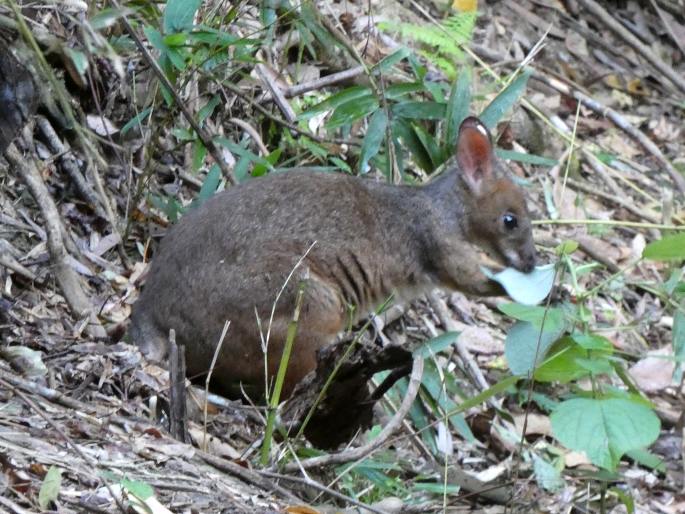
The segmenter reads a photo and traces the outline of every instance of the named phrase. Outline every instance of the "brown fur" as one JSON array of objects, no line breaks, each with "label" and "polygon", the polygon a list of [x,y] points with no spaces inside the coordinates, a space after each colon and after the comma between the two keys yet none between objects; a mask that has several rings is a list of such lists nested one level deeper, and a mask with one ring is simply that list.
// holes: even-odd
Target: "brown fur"
[{"label": "brown fur", "polygon": [[[265,334],[274,301],[287,276],[313,242],[312,249],[295,272],[275,307],[267,351],[268,373],[272,377],[277,369],[300,281],[305,283],[305,294],[295,344],[288,369],[284,394],[288,394],[299,380],[315,366],[315,350],[331,342],[340,331],[395,292],[408,297],[436,285],[476,295],[501,294],[500,286],[482,275],[476,246],[487,250],[503,262],[524,270],[531,270],[535,257],[530,224],[522,192],[501,171],[481,130],[470,117],[461,128],[469,138],[458,146],[467,170],[453,158],[439,177],[424,187],[392,186],[342,174],[291,172],[251,180],[214,196],[200,207],[187,213],[168,233],[154,258],[147,282],[132,315],[131,337],[151,359],[161,360],[166,356],[168,330],[174,328],[178,342],[186,346],[188,374],[206,374],[226,319],[232,322],[213,374],[216,384],[226,387],[241,381],[264,390],[264,357],[255,311]],[[506,231],[500,221],[506,211],[518,216],[518,230]]]}]

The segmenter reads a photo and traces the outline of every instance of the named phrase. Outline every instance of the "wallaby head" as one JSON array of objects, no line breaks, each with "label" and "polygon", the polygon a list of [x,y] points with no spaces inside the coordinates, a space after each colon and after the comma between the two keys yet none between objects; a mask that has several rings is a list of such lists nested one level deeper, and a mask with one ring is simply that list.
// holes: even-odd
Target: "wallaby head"
[{"label": "wallaby head", "polygon": [[529,272],[535,267],[535,252],[530,219],[522,190],[509,178],[507,170],[495,157],[489,132],[480,120],[474,117],[468,117],[461,124],[457,141],[456,158],[460,183],[458,187],[464,210],[462,225],[466,238],[505,264],[524,272]]}]

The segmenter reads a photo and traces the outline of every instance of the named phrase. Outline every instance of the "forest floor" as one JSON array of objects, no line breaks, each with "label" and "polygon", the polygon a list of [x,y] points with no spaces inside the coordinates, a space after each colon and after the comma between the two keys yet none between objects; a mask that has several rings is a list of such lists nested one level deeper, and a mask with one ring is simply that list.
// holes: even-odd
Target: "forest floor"
[{"label": "forest floor", "polygon": [[[199,389],[189,395],[188,428],[193,444],[178,442],[166,431],[169,375],[120,338],[142,285],[146,261],[169,224],[194,199],[231,185],[228,175],[212,175],[211,163],[170,94],[159,89],[156,75],[122,24],[122,12],[154,58],[161,54],[151,26],[163,24],[157,7],[107,9],[76,0],[21,7],[26,26],[17,22],[14,0],[0,4],[0,39],[33,72],[38,110],[17,141],[25,157],[0,161],[0,512],[505,512],[685,512],[683,384],[672,379],[685,342],[685,325],[671,294],[682,285],[683,270],[668,262],[641,259],[646,244],[685,226],[685,9],[682,0],[596,2],[592,0],[478,2],[478,18],[466,44],[446,43],[443,6],[429,0],[324,2],[291,18],[249,2],[205,2],[198,16],[208,17],[226,9],[222,30],[252,42],[230,48],[225,68],[193,78],[219,55],[182,53],[169,36],[164,43],[176,94],[207,131],[237,141],[219,154],[238,181],[264,170],[263,158],[281,167],[341,165],[356,169],[367,124],[357,120],[338,133],[320,116],[301,124],[293,116],[342,89],[369,83],[357,59],[369,68],[404,45],[414,50],[431,81],[449,84],[461,66],[472,65],[473,112],[478,112],[502,89],[491,77],[508,75],[525,61],[533,71],[521,101],[494,130],[499,148],[544,157],[547,161],[511,162],[512,171],[525,184],[541,261],[554,262],[558,245],[572,239],[579,248],[568,257],[575,275],[555,291],[556,298],[574,304],[578,290],[595,292],[584,296],[585,313],[625,363],[636,390],[650,401],[662,425],[648,458],[624,457],[613,472],[603,472],[585,455],[565,449],[554,437],[545,401],[566,395],[572,387],[553,382],[507,391],[470,407],[454,425],[441,422],[417,435],[417,418],[406,418],[396,433],[363,461],[344,462],[345,452],[373,440],[403,399],[390,395],[377,408],[376,426],[351,441],[339,460],[299,469],[290,456],[295,446],[301,459],[321,454],[299,439],[274,445],[271,467],[257,464],[264,427],[263,410],[234,400],[211,404],[205,415]],[[385,341],[423,341],[458,330],[460,352],[434,359],[431,377],[448,368],[464,398],[472,398],[508,375],[504,345],[512,321],[496,307],[502,301],[442,292],[396,308],[379,335]],[[387,84],[402,83],[411,72],[406,62],[388,70]],[[261,27],[266,15],[281,16],[267,31]],[[348,71],[347,79],[327,82],[321,78]],[[95,308],[79,318],[79,300]],[[210,109],[202,109],[207,98],[218,99]],[[170,66],[179,55],[185,65]]]}]

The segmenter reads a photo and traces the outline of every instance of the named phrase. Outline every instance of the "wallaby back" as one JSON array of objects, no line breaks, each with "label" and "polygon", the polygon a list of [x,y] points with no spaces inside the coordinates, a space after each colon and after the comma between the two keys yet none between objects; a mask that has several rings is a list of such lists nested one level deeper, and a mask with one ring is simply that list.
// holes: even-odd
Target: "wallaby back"
[{"label": "wallaby back", "polygon": [[[535,253],[527,211],[521,190],[512,183],[494,159],[489,135],[477,118],[467,118],[460,129],[456,158],[448,163],[442,175],[424,187],[392,186],[342,174],[292,172],[253,179],[216,195],[184,216],[166,235],[152,263],[147,282],[132,314],[131,337],[149,357],[160,361],[166,354],[168,330],[174,328],[178,342],[186,346],[188,374],[199,375],[207,373],[225,321],[232,321],[213,374],[217,385],[227,387],[240,381],[262,391],[277,369],[299,284],[304,281],[305,293],[296,339],[286,378],[285,395],[315,364],[315,350],[331,342],[340,331],[395,292],[407,298],[437,285],[479,295],[500,294],[502,289],[480,273],[477,246],[503,262],[528,272],[534,265]],[[277,294],[301,258],[276,304]]]}]

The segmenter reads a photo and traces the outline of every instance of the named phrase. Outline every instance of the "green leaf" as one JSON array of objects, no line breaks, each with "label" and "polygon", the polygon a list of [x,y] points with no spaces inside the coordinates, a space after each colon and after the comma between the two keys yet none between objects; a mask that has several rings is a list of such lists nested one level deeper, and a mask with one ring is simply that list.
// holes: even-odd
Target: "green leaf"
[{"label": "green leaf", "polygon": [[361,148],[360,155],[359,169],[361,173],[367,172],[368,161],[378,153],[386,132],[388,118],[385,110],[381,108],[376,111],[371,117],[369,122],[367,131]]},{"label": "green leaf", "polygon": [[649,468],[664,474],[668,471],[661,456],[656,455],[645,449],[638,449],[626,452],[626,455],[641,465]]},{"label": "green leaf", "polygon": [[565,315],[563,310],[557,307],[550,307],[532,306],[513,303],[504,303],[497,306],[500,311],[517,320],[531,322],[537,329],[543,327],[548,331],[563,330],[565,326]]},{"label": "green leaf", "polygon": [[573,253],[578,249],[579,245],[578,241],[572,240],[566,240],[561,243],[555,248],[555,254],[560,257],[564,255],[569,255]]},{"label": "green leaf", "polygon": [[193,19],[197,10],[201,4],[201,0],[168,0],[164,11],[163,22],[163,27],[164,33],[169,34],[175,32],[180,32],[193,29]]},{"label": "green leaf", "polygon": [[480,115],[480,119],[491,131],[501,119],[506,111],[510,109],[516,102],[522,94],[527,84],[528,79],[532,73],[532,69],[526,69],[502,91],[496,97],[485,109]]},{"label": "green leaf", "polygon": [[61,485],[61,480],[62,470],[53,465],[48,470],[42,482],[38,497],[38,503],[42,510],[47,510],[51,502],[55,501],[58,498]]},{"label": "green leaf", "polygon": [[420,92],[426,90],[422,83],[416,82],[412,82],[410,83],[406,83],[394,84],[387,87],[385,91],[385,99],[397,99],[403,96],[408,94]]},{"label": "green leaf", "polygon": [[627,514],[634,514],[635,510],[634,501],[631,491],[625,491],[617,487],[613,487],[608,489],[611,493],[615,494],[621,503],[625,506]]},{"label": "green leaf", "polygon": [[192,168],[194,172],[198,171],[204,162],[207,152],[206,148],[200,139],[195,139],[192,144]]},{"label": "green leaf", "polygon": [[512,374],[521,376],[530,374],[544,359],[549,349],[559,338],[563,333],[563,327],[558,327],[554,330],[545,330],[541,332],[540,328],[526,321],[518,321],[510,328],[505,340],[505,356]]},{"label": "green leaf", "polygon": [[534,305],[539,303],[548,296],[554,284],[555,272],[555,265],[552,263],[542,266],[537,266],[531,273],[524,273],[512,268],[506,268],[501,272],[494,274],[484,268],[483,270],[486,276],[500,283],[510,297],[519,303],[527,305]]},{"label": "green leaf", "polygon": [[677,260],[685,259],[685,233],[681,233],[674,235],[665,237],[649,244],[644,248],[642,256],[643,258],[658,261]]},{"label": "green leaf", "polygon": [[565,483],[561,475],[560,471],[544,459],[536,454],[533,454],[533,468],[536,480],[539,486],[547,491],[554,492],[564,488]]},{"label": "green leaf", "polygon": [[452,346],[457,339],[460,333],[452,331],[450,332],[446,332],[425,342],[412,353],[414,357],[420,356],[426,359]]},{"label": "green leaf", "polygon": [[187,38],[186,34],[182,33],[173,33],[163,37],[163,41],[166,46],[171,47],[180,47],[185,45]]},{"label": "green leaf", "polygon": [[553,355],[542,363],[534,372],[535,379],[541,382],[551,382],[567,383],[585,376],[591,374],[585,367],[578,364],[578,359],[587,358],[588,352],[581,347],[573,343],[572,339],[568,337],[564,337],[555,344]]},{"label": "green leaf", "polygon": [[124,477],[121,481],[121,485],[131,494],[140,500],[144,502],[150,498],[154,495],[154,491],[152,487],[146,483],[141,481],[135,480],[131,480]]},{"label": "green leaf", "polygon": [[412,490],[418,492],[426,492],[441,495],[447,494],[448,495],[457,495],[460,491],[460,486],[456,485],[440,483],[436,482],[415,482],[413,485]]},{"label": "green leaf", "polygon": [[154,207],[162,211],[166,215],[170,222],[175,223],[178,221],[179,215],[183,209],[179,202],[174,197],[155,195],[150,195],[150,200]]},{"label": "green leaf", "polygon": [[133,12],[131,9],[123,8],[119,9],[111,8],[105,8],[96,13],[95,15],[90,18],[90,25],[95,30],[99,30],[111,27],[111,26],[115,25],[118,19],[125,15],[131,14]]},{"label": "green leaf", "polygon": [[552,427],[555,437],[569,449],[584,452],[595,465],[614,472],[622,456],[627,452],[646,447],[655,441],[659,434],[660,428],[659,420],[652,410],[642,404],[625,399],[611,398],[605,399],[577,398],[561,402],[551,416]]},{"label": "green leaf", "polygon": [[[266,164],[262,163],[257,163],[254,167],[251,174],[252,177],[257,177],[262,176],[266,174],[269,168]],[[277,163],[280,156],[282,152],[282,148],[277,148],[267,155],[265,159],[270,163],[272,167]]]},{"label": "green leaf", "polygon": [[146,118],[150,113],[152,111],[152,107],[148,107],[139,113],[130,120],[122,127],[121,132],[122,135],[125,135],[130,129],[139,124],[141,124],[142,120]]},{"label": "green leaf", "polygon": [[[677,384],[681,383],[683,372],[683,364],[685,361],[685,315],[679,308],[675,312],[673,319],[672,338],[672,344],[676,365],[673,375],[673,383]],[[681,307],[685,307],[685,303],[681,303]]]},{"label": "green leaf", "polygon": [[334,94],[305,111],[298,116],[298,120],[308,120],[324,112],[334,109],[338,106],[356,99],[368,96],[374,96],[371,90],[368,86],[356,85],[345,89]]},{"label": "green leaf", "polygon": [[407,101],[402,103],[395,104],[392,109],[393,115],[398,117],[414,119],[440,120],[444,118],[446,105],[444,103],[432,102]]},{"label": "green leaf", "polygon": [[510,160],[534,165],[551,167],[557,165],[558,161],[554,159],[536,155],[534,154],[519,152],[497,148],[494,153],[500,158],[506,160]]},{"label": "green leaf", "polygon": [[326,127],[331,130],[358,120],[375,111],[379,106],[376,96],[368,95],[343,104],[337,107],[326,124]]},{"label": "green leaf", "polygon": [[215,109],[220,103],[220,99],[218,95],[214,95],[198,112],[198,123],[202,126],[203,122],[213,113]]},{"label": "green leaf", "polygon": [[411,50],[408,48],[403,46],[398,49],[389,55],[385,57],[371,68],[371,73],[381,73],[389,71],[393,66],[401,61],[407,57],[411,54]]},{"label": "green leaf", "polygon": [[[433,361],[426,361],[424,374],[422,378],[422,385],[432,401],[435,416],[441,418],[448,413],[452,413],[456,411],[458,406],[451,398],[449,394],[443,388],[442,377]],[[468,442],[475,442],[475,438],[462,413],[448,415],[450,423],[459,434]],[[436,409],[439,405],[440,410]]]},{"label": "green leaf", "polygon": [[167,47],[165,44],[161,33],[153,27],[149,26],[145,26],[143,31],[146,36],[148,40],[155,48],[161,52],[167,52]]},{"label": "green leaf", "polygon": [[453,155],[456,150],[456,142],[459,128],[462,122],[468,115],[471,96],[470,86],[471,82],[471,68],[465,67],[460,72],[451,90],[447,106],[446,119],[446,129],[444,145],[447,157]]},{"label": "green leaf", "polygon": [[417,124],[413,126],[415,134],[420,141],[431,161],[431,169],[435,169],[442,163],[440,150],[434,137],[429,133],[420,125]]},{"label": "green leaf", "polygon": [[64,48],[66,53],[72,62],[78,74],[82,77],[84,76],[89,64],[86,55],[82,52],[78,50],[65,46]]},{"label": "green leaf", "polygon": [[430,158],[423,145],[415,133],[411,125],[406,120],[400,119],[394,119],[392,124],[393,138],[402,140],[403,146],[411,152],[413,159],[419,167],[426,171],[433,171],[433,166]]},{"label": "green leaf", "polygon": [[460,403],[456,409],[448,413],[449,416],[462,412],[477,406],[494,396],[507,390],[519,381],[520,377],[514,376],[510,376],[501,380],[489,388],[482,392]]},{"label": "green leaf", "polygon": [[576,343],[587,350],[597,350],[611,353],[613,350],[613,344],[606,338],[597,334],[587,334],[575,333],[570,336]]}]

